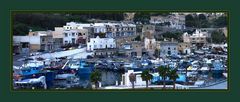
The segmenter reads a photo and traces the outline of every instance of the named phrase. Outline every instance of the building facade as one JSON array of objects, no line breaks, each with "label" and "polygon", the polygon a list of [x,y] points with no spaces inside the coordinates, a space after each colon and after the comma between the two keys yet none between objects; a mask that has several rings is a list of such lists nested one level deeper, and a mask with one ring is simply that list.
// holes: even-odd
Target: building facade
[{"label": "building facade", "polygon": [[92,51],[98,49],[105,49],[116,48],[116,43],[115,39],[111,38],[101,38],[98,36],[95,38],[90,38],[90,39],[87,43],[87,49],[88,51]]},{"label": "building facade", "polygon": [[[89,33],[90,38],[91,37],[95,37],[100,35],[97,34],[105,34],[105,37],[111,38],[120,37],[126,37],[134,35],[136,35],[136,25],[131,23],[118,22],[116,23],[87,23],[87,24],[72,22],[68,22],[64,27],[63,25],[64,29],[68,30],[83,29],[87,29]],[[97,35],[95,36],[92,35]]]},{"label": "building facade", "polygon": [[148,51],[154,51],[156,48],[156,40],[153,38],[150,39],[146,37],[144,40],[144,48]]},{"label": "building facade", "polygon": [[162,57],[172,55],[177,55],[178,53],[178,48],[177,50],[178,46],[178,43],[176,42],[175,42],[164,41],[160,42],[160,56]]},{"label": "building facade", "polygon": [[178,50],[180,54],[190,54],[191,52],[191,44],[189,43],[178,43]]},{"label": "building facade", "polygon": [[64,30],[63,44],[86,44],[86,43],[88,36],[88,30],[86,29],[73,29],[75,30],[71,29],[73,30]]},{"label": "building facade", "polygon": [[166,16],[152,16],[150,17],[150,21],[148,21],[152,24],[156,24],[169,27],[169,28],[180,29],[186,29],[185,24],[185,15],[182,15],[178,13],[176,13],[172,14],[174,13],[170,14]]},{"label": "building facade", "polygon": [[201,30],[196,29],[194,33],[191,35],[187,33],[187,32],[183,34],[183,41],[187,43],[191,43],[192,46],[202,47],[203,46],[206,44],[207,44],[207,39],[209,36],[210,35],[206,32],[202,32]]},{"label": "building facade", "polygon": [[40,51],[38,50],[47,51],[52,51],[54,47],[53,46],[53,42],[52,31],[38,31],[32,32],[30,31],[28,35],[29,36],[13,36],[13,42],[16,46],[16,44],[21,46],[21,48],[29,48],[30,51]]}]

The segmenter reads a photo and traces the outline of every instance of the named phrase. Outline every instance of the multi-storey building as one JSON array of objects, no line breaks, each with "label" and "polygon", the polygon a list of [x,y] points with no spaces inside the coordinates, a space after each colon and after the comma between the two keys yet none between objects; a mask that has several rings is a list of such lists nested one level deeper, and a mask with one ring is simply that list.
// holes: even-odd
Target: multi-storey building
[{"label": "multi-storey building", "polygon": [[98,36],[95,38],[90,38],[90,39],[87,43],[87,50],[90,51],[96,50],[99,49],[109,49],[116,48],[116,44],[115,39],[111,38],[101,38]]},{"label": "multi-storey building", "polygon": [[160,56],[162,57],[172,55],[177,55],[178,53],[178,48],[177,50],[178,44],[177,42],[162,41],[161,43],[160,41]]},{"label": "multi-storey building", "polygon": [[86,29],[73,29],[75,30],[71,29],[73,30],[64,30],[63,44],[70,44],[68,43],[75,44],[86,44],[86,42],[88,35],[88,30]]},{"label": "multi-storey building", "polygon": [[16,45],[17,44],[22,47],[30,49],[30,51],[36,51],[40,50],[49,51],[53,50],[53,42],[52,31],[36,31],[34,32],[30,31],[28,35],[29,36],[13,36],[13,43]]},{"label": "multi-storey building", "polygon": [[171,28],[178,29],[183,29],[187,28],[185,26],[185,15],[180,15],[182,14],[174,13],[176,14],[171,14],[167,16],[151,16],[150,19],[150,23],[153,24],[157,24],[167,26]]},{"label": "multi-storey building", "polygon": [[[85,24],[73,22],[70,22],[65,25],[67,26],[64,26],[64,28],[69,30],[76,29],[88,29],[89,35],[89,36],[94,37],[98,36],[98,34],[100,34],[104,33],[105,35],[105,37],[109,37],[113,38],[118,37],[126,37],[134,35],[136,35],[136,26],[135,24],[119,22],[120,23],[93,23]],[[96,35],[97,36],[92,36],[92,35]]]},{"label": "multi-storey building", "polygon": [[194,33],[191,35],[187,33],[187,32],[183,34],[183,41],[187,43],[190,43],[194,46],[201,47],[207,43],[207,38],[209,37],[208,32],[203,32],[200,30],[196,29]]}]

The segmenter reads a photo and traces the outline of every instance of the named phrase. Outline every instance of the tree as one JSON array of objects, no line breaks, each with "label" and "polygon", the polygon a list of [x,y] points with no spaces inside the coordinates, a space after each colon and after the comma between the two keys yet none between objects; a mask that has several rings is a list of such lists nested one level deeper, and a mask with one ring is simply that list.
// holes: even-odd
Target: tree
[{"label": "tree", "polygon": [[101,81],[101,73],[97,70],[93,72],[92,72],[90,76],[91,83],[92,81],[95,85],[95,87],[97,90],[99,83],[97,82]]},{"label": "tree", "polygon": [[140,22],[145,24],[149,24],[150,16],[150,14],[146,12],[137,12],[134,16],[134,22]]},{"label": "tree", "polygon": [[66,24],[66,22],[72,22],[70,21],[85,23],[90,23],[89,20],[90,19],[95,18],[93,19],[110,20],[115,20],[120,21],[124,19],[123,13],[119,12],[120,13],[113,13],[109,12],[105,13],[87,12],[86,13],[82,12],[82,13],[77,12],[67,13],[61,12],[63,13],[14,13],[13,16],[13,23],[14,23],[13,27],[14,31],[14,35],[27,35],[30,28],[31,29],[34,31],[43,30],[54,30],[54,27],[60,27]]},{"label": "tree", "polygon": [[135,74],[131,73],[129,76],[129,79],[132,85],[133,90],[134,88],[134,82],[136,81],[136,77]]},{"label": "tree", "polygon": [[149,80],[150,80],[154,77],[149,73],[149,70],[145,70],[141,73],[141,77],[143,81],[146,81],[146,88],[148,88],[148,84]]},{"label": "tree", "polygon": [[159,49],[155,49],[154,54],[154,56],[158,58],[160,56]]},{"label": "tree", "polygon": [[185,16],[185,19],[186,27],[196,27],[196,25],[195,18],[190,14],[189,14]]},{"label": "tree", "polygon": [[186,15],[185,18],[186,27],[194,27],[201,28],[205,28],[209,27],[209,22],[207,18],[204,14],[194,15],[188,14],[190,15]]},{"label": "tree", "polygon": [[207,20],[206,16],[203,14],[199,14],[198,16],[199,20]]},{"label": "tree", "polygon": [[223,33],[224,32],[217,31],[213,31],[211,34],[212,42],[215,43],[221,43],[225,42],[226,39]]},{"label": "tree", "polygon": [[105,38],[106,37],[106,33],[95,33],[95,37],[99,36],[101,38]]},{"label": "tree", "polygon": [[166,82],[166,79],[169,75],[169,68],[167,67],[161,66],[159,67],[158,68],[158,72],[161,77],[162,77],[163,83],[163,89],[165,89],[166,84],[165,80]]},{"label": "tree", "polygon": [[29,30],[29,27],[26,25],[22,23],[17,23],[13,25],[13,34],[16,35],[27,35]]},{"label": "tree", "polygon": [[171,40],[172,38],[180,42],[184,41],[183,40],[182,37],[183,33],[175,32],[176,33],[170,32],[166,32],[162,34],[163,38],[167,38]]},{"label": "tree", "polygon": [[[185,66],[185,70],[186,82],[185,84],[188,84],[188,79],[187,72],[188,74],[188,69],[190,65],[186,65],[188,66]],[[185,63],[187,63],[186,61]]]},{"label": "tree", "polygon": [[173,69],[175,70],[171,70],[169,73],[169,76],[170,80],[173,80],[173,89],[175,89],[175,83],[177,78],[179,78],[178,74],[177,73],[177,69]]},{"label": "tree", "polygon": [[139,34],[134,40],[137,41],[141,41],[141,38]]},{"label": "tree", "polygon": [[207,17],[203,14],[199,14],[198,17],[198,21],[199,27],[204,28],[210,27],[209,26]]},{"label": "tree", "polygon": [[221,16],[219,17],[215,20],[213,22],[214,26],[217,27],[221,28],[222,27],[226,27],[227,25],[227,16]]}]

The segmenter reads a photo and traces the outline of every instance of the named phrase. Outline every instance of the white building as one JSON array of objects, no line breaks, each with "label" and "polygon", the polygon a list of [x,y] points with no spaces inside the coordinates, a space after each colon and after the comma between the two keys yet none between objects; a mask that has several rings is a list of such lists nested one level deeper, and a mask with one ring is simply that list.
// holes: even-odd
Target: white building
[{"label": "white building", "polygon": [[87,49],[88,51],[92,51],[96,49],[105,49],[112,48],[116,48],[116,43],[115,39],[111,38],[101,38],[98,36],[95,38],[90,38],[90,40],[91,41],[87,42]]},{"label": "white building", "polygon": [[93,26],[93,30],[94,28],[93,32],[94,34],[99,33],[106,33],[106,27],[104,23],[94,23]]},{"label": "white building", "polygon": [[[122,78],[121,85],[128,86],[128,87],[131,86],[132,86],[132,85],[129,79],[129,75],[132,73],[136,75],[136,81],[134,83],[135,86],[145,86],[146,85],[146,81],[143,81],[141,77],[141,75],[142,71],[133,72],[135,71],[133,70],[128,70],[128,72],[124,73],[122,76]],[[150,85],[150,82],[149,83]]]},{"label": "white building", "polygon": [[82,43],[80,44],[85,44],[88,36],[88,30],[86,29],[72,29],[70,30],[64,30],[63,44],[69,44],[69,43],[73,44],[77,44]]},{"label": "white building", "polygon": [[136,35],[136,26],[135,24],[119,22],[120,23],[93,23],[85,24],[73,22],[68,22],[64,27],[64,29],[70,30],[75,29],[88,29],[88,32],[94,34],[105,33],[106,35],[106,37],[116,37],[129,36]]},{"label": "white building", "polygon": [[176,42],[163,41],[161,42],[160,43],[160,55],[161,57],[171,55],[178,55],[178,48],[177,50],[178,46],[178,43]]},{"label": "white building", "polygon": [[150,39],[146,37],[144,40],[144,45],[146,50],[155,50],[156,48],[156,40],[153,38]]}]

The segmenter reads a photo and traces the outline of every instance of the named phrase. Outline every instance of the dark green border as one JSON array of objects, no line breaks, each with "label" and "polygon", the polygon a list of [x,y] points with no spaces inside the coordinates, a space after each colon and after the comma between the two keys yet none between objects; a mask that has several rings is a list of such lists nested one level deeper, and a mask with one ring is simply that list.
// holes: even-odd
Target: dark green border
[{"label": "dark green border", "polygon": [[[127,102],[131,101],[136,102],[177,102],[181,101],[188,102],[201,102],[205,101],[210,102],[228,102],[234,101],[239,98],[240,86],[239,78],[240,78],[239,70],[240,65],[239,61],[240,43],[240,28],[239,30],[240,24],[240,14],[239,12],[240,8],[238,0],[4,0],[0,0],[0,39],[1,51],[0,56],[1,60],[0,73],[0,97],[3,102],[7,101],[12,102],[46,102],[50,101],[63,102],[67,102],[71,101],[78,102],[110,102],[114,101],[119,102]],[[230,85],[230,90],[227,92],[202,92],[189,91],[179,92],[164,92],[160,91],[138,92],[82,92],[42,92],[38,91],[34,92],[16,92],[10,90],[9,73],[10,68],[12,68],[10,60],[11,60],[10,54],[10,42],[11,38],[10,31],[10,12],[14,10],[80,10],[124,10],[175,10],[194,11],[209,10],[213,11],[224,10],[229,12],[230,21],[229,25],[230,29],[229,44],[228,46],[231,50],[229,56],[231,61],[229,65],[231,77],[229,81]]]},{"label": "dark green border", "polygon": [[[195,12],[199,13],[203,12],[209,12],[213,13],[222,12],[227,14],[228,22],[227,30],[228,34],[227,33],[228,55],[228,66],[227,64],[228,69],[227,88],[228,89],[181,89],[177,90],[167,89],[166,90],[160,89],[120,89],[122,90],[114,89],[101,89],[96,90],[88,89],[76,89],[58,90],[14,90],[12,86],[13,86],[13,82],[11,81],[10,82],[10,91],[13,92],[230,92],[230,49],[230,42],[229,44],[230,38],[230,15],[228,10],[10,10],[10,18],[11,16],[10,23],[10,35],[11,33],[10,42],[10,49],[11,53],[10,55],[11,61],[10,66],[14,66],[13,65],[12,46],[13,38],[13,26],[12,28],[13,22],[13,14],[16,13],[80,13],[89,12],[94,13],[111,12],[115,13],[120,12],[188,12]],[[12,79],[12,67],[11,67],[10,74],[10,80],[13,80]]]}]

